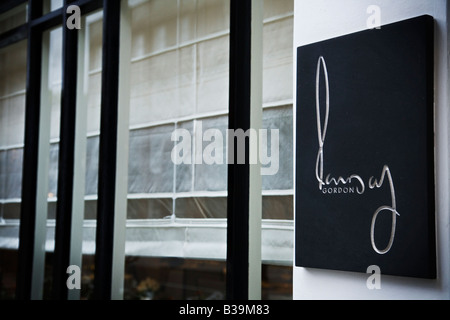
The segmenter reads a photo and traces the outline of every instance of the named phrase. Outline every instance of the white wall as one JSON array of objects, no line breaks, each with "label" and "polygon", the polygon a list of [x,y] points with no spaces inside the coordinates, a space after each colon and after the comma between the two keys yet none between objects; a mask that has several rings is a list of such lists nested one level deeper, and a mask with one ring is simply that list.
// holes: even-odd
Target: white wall
[{"label": "white wall", "polygon": [[436,219],[438,280],[428,280],[387,276],[381,276],[381,290],[369,290],[366,286],[367,274],[294,267],[294,299],[450,299],[450,293],[449,282],[450,278],[449,195],[449,146],[448,77],[448,54],[447,41],[448,37],[447,16],[447,0],[314,0],[295,0],[294,35],[294,57],[296,57],[296,48],[299,46],[367,29],[367,9],[369,5],[378,5],[381,9],[381,23],[386,24],[425,14],[432,15],[436,21],[436,59],[435,74],[436,88],[435,92],[436,136]]}]

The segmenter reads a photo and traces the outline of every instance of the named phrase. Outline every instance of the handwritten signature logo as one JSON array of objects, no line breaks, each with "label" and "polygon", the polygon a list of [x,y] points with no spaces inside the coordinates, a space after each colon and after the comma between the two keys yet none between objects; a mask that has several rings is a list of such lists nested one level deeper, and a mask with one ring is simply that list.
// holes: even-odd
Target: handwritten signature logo
[{"label": "handwritten signature logo", "polygon": [[[347,177],[340,176],[336,178],[329,174],[324,178],[324,157],[325,143],[330,114],[330,99],[328,71],[324,57],[320,56],[318,60],[316,76],[316,105],[317,127],[319,149],[318,149],[315,172],[316,178],[319,184],[319,188],[324,194],[329,193],[342,193],[338,191],[344,190],[344,193],[348,193],[348,190],[353,190],[348,186],[355,185],[357,193],[361,195],[366,192],[366,184],[361,176],[357,174],[352,174]],[[384,205],[379,207],[374,213],[372,218],[370,234],[371,244],[374,251],[379,254],[386,254],[391,250],[395,236],[397,216],[401,216],[397,211],[394,182],[388,165],[384,165],[379,179],[375,179],[373,176],[368,179],[367,185],[370,190],[377,188],[381,188],[384,184],[386,178],[389,185],[391,198],[391,205]],[[390,212],[392,216],[391,227],[391,232],[389,241],[386,247],[381,250],[375,245],[375,226],[378,215],[385,211]],[[324,122],[322,126],[321,120],[320,81],[322,71],[325,82],[325,113]]]}]

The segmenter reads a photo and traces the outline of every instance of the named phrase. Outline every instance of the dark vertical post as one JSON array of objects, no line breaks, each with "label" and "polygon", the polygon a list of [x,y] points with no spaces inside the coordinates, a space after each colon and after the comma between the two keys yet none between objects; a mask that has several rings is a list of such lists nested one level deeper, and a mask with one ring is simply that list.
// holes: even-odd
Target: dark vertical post
[{"label": "dark vertical post", "polygon": [[[227,233],[227,298],[235,300],[248,300],[249,244],[249,183],[250,171],[248,142],[246,142],[246,155],[245,164],[237,164],[237,143],[234,144],[234,164],[229,164],[228,168]],[[251,0],[231,0],[230,43],[230,89],[229,98],[229,130],[243,129],[245,133],[250,128],[251,56]]]},{"label": "dark vertical post", "polygon": [[102,76],[101,117],[99,161],[98,205],[97,222],[95,268],[94,293],[94,299],[111,300],[111,287],[112,275],[115,202],[116,169],[118,109],[119,65],[120,33],[120,0],[104,0],[103,5],[104,12],[103,19],[103,53]]},{"label": "dark vertical post", "polygon": [[[27,60],[26,100],[25,121],[24,153],[21,210],[21,215],[19,237],[19,248],[16,299],[21,300],[30,300],[31,296],[35,237],[36,215],[37,180],[38,168],[38,159],[40,116],[41,67],[42,53],[42,32],[38,30],[32,29],[29,24],[28,36]],[[42,15],[42,0],[29,0],[28,11],[28,22]]]},{"label": "dark vertical post", "polygon": [[67,300],[68,296],[68,289],[66,284],[67,276],[66,270],[70,264],[71,246],[71,233],[73,198],[74,166],[74,153],[76,120],[77,86],[78,37],[77,29],[72,30],[66,27],[66,22],[68,18],[66,7],[70,1],[65,0],[62,23],[63,29],[62,33],[63,39],[63,54],[61,111],[59,157],[58,182],[58,196],[56,217],[55,243],[53,273],[53,282],[52,295],[53,299]]}]

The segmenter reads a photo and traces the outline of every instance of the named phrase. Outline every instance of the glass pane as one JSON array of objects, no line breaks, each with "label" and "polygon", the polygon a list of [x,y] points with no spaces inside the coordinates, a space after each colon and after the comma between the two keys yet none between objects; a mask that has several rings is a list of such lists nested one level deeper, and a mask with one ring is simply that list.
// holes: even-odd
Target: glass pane
[{"label": "glass pane", "polygon": [[[0,300],[7,299],[14,299],[16,290],[18,251],[18,238],[20,222],[23,158],[24,128],[25,116],[26,60],[27,42],[23,41],[0,50],[0,90]],[[21,24],[22,8],[16,12],[7,18],[4,14],[0,23],[0,28],[14,26],[5,21],[13,22],[17,17]]]},{"label": "glass pane", "polygon": [[[227,191],[227,140],[228,118],[227,116],[222,116],[220,117],[207,118],[196,121],[195,132],[196,130],[194,137],[198,136],[203,137],[200,152],[202,163],[194,165],[195,175],[194,187],[195,191]],[[205,134],[209,138],[205,139]]]},{"label": "glass pane", "polygon": [[96,240],[97,198],[98,188],[100,129],[101,101],[103,37],[103,11],[97,11],[86,16],[84,34],[85,59],[83,69],[84,71],[82,75],[77,75],[84,77],[84,84],[83,93],[87,107],[86,139],[85,193],[82,256],[81,274],[82,278],[80,300],[87,300],[92,299],[93,290],[95,262]]},{"label": "glass pane", "polygon": [[86,200],[85,203],[85,216],[84,214],[85,220],[96,220],[97,216],[97,201],[95,200]]},{"label": "glass pane", "polygon": [[20,26],[26,23],[27,21],[27,6],[26,4],[22,4],[0,15],[0,34]]},{"label": "glass pane", "polygon": [[173,201],[172,199],[165,198],[158,198],[156,199],[132,199],[128,200],[127,219],[163,219],[171,216]]},{"label": "glass pane", "polygon": [[198,43],[197,68],[197,112],[202,113],[206,113],[214,111],[218,111],[227,112],[228,108],[229,80],[229,35],[224,36],[203,41]]},{"label": "glass pane", "polygon": [[24,142],[24,129],[25,99],[26,77],[26,62],[27,42],[23,41],[6,48],[0,51],[0,69],[2,76],[0,79],[0,148],[5,148],[15,146],[22,146]]},{"label": "glass pane", "polygon": [[[42,100],[44,104],[49,104],[51,109],[50,122],[49,160],[48,167],[48,208],[47,217],[48,221],[54,221],[56,217],[56,204],[58,177],[59,155],[60,122],[61,106],[62,65],[62,26],[43,33],[43,46],[48,49],[48,56],[43,56],[43,66],[49,69],[43,71],[44,78],[42,82]],[[51,299],[51,290],[53,265],[54,237],[55,227],[48,224],[47,228],[46,255],[44,281],[44,290],[43,295],[44,299]]]},{"label": "glass pane", "polygon": [[10,149],[6,151],[6,160],[5,164],[6,170],[7,175],[5,183],[5,199],[13,200],[13,201],[21,198],[22,184],[22,174],[23,152],[23,148],[18,148],[16,149]]},{"label": "glass pane", "polygon": [[85,73],[85,93],[87,90],[87,103],[88,107],[87,130],[90,137],[94,135],[97,137],[100,129],[100,106],[101,102],[102,54],[103,23],[101,10],[86,17],[86,38],[85,42],[86,58],[84,69]]},{"label": "glass pane", "polygon": [[294,1],[292,0],[264,0],[264,19],[274,19],[277,17],[282,17],[291,14],[293,14],[294,8]]},{"label": "glass pane", "polygon": [[289,195],[285,196],[264,196],[262,200],[262,219],[287,220],[293,220],[293,196]]},{"label": "glass pane", "polygon": [[[175,192],[188,192],[193,191],[193,159],[192,149],[191,153],[187,155],[189,160],[185,163],[181,162],[180,164],[175,167],[175,175],[176,187]],[[177,130],[183,130],[188,133],[187,137],[191,137],[191,141],[189,142],[189,146],[192,147],[192,137],[194,137],[194,121],[188,121],[186,122],[181,122],[177,124]]]},{"label": "glass pane", "polygon": [[173,191],[173,165],[170,160],[173,147],[171,140],[171,134],[174,130],[174,125],[170,124],[146,129],[134,130],[130,132],[130,140],[129,177],[129,193],[169,193]]},{"label": "glass pane", "polygon": [[12,202],[8,203],[7,202],[3,204],[3,217],[5,221],[12,220],[19,220],[20,218],[20,213],[21,207],[20,203],[18,203]]},{"label": "glass pane", "polygon": [[[294,0],[264,0],[263,55],[263,123],[262,128],[267,130],[266,153],[266,162],[261,165],[270,174],[262,175],[263,196],[262,200],[263,236],[262,240],[263,248],[263,256],[266,262],[262,266],[262,298],[270,300],[292,299],[292,267],[279,265],[293,264],[290,260],[292,256],[293,244],[290,239],[294,237],[289,229],[277,229],[278,225],[293,227],[293,195],[294,191],[293,164],[294,153],[293,136],[293,53],[293,22]],[[265,230],[264,225],[272,226]],[[278,140],[273,138],[278,134]]]},{"label": "glass pane", "polygon": [[[264,110],[263,115],[263,123],[262,128],[267,130],[267,151],[265,156],[267,157],[267,164],[262,164],[269,174],[262,176],[263,190],[293,190],[293,184],[293,122],[292,105],[285,107],[269,108]],[[279,141],[273,140],[274,136],[278,132]]]},{"label": "glass pane", "polygon": [[[130,101],[129,179],[128,184],[129,191],[126,252],[125,299],[224,298],[222,279],[212,289],[206,278],[223,277],[226,252],[226,202],[227,178],[226,153],[226,130],[228,126],[229,16],[229,0],[150,0],[146,1],[128,1],[132,6],[132,47]],[[203,151],[214,141],[221,145],[216,150],[221,159],[217,164],[203,162]],[[197,220],[207,224],[213,220],[214,227],[197,228],[192,226]],[[209,137],[203,134],[211,129],[224,139]],[[190,289],[194,282],[201,294]],[[148,293],[147,287],[153,288],[153,294]],[[210,158],[217,155],[211,149]],[[179,150],[175,148],[180,144],[185,146]],[[195,157],[197,151],[202,157]]]},{"label": "glass pane", "polygon": [[224,32],[229,30],[230,12],[230,8],[229,1],[219,0],[198,0],[196,10],[197,8],[197,38],[200,38],[217,33]]},{"label": "glass pane", "polygon": [[18,250],[10,250],[0,249],[0,300],[13,300],[15,296],[16,286],[16,280],[17,272],[18,264],[17,266],[18,258]]},{"label": "glass pane", "polygon": [[262,300],[292,300],[293,294],[292,295],[293,285],[293,268],[290,266],[283,266],[267,265],[263,264],[262,269]]},{"label": "glass pane", "polygon": [[[6,180],[8,177],[7,164],[6,160],[7,155],[7,151],[0,150],[0,199],[6,199]],[[0,216],[0,220],[1,218],[3,216]]]},{"label": "glass pane", "polygon": [[[293,14],[289,15],[290,11],[284,11],[285,15],[279,16],[265,22],[263,32],[263,63],[264,67],[263,74],[263,104],[275,104],[281,101],[292,100],[293,76]],[[271,2],[292,3],[292,0],[284,0]],[[284,7],[276,6],[277,11]]]},{"label": "glass pane", "polygon": [[134,257],[127,257],[125,264],[125,283],[124,298],[128,300],[221,300],[225,299],[225,285],[226,261],[199,260],[172,258],[156,258]]},{"label": "glass pane", "polygon": [[49,200],[53,200],[56,198],[57,194],[58,178],[59,149],[59,145],[58,143],[54,143],[50,145],[49,170],[49,181],[48,190],[49,188],[48,196]]},{"label": "glass pane", "polygon": [[63,0],[45,0],[43,1],[44,9],[44,14],[46,14],[50,12],[58,9],[62,7],[63,5]]},{"label": "glass pane", "polygon": [[194,197],[192,198],[177,198],[176,201],[176,208],[175,206],[176,217],[181,218],[201,219],[216,218],[227,218],[227,199],[224,197]]},{"label": "glass pane", "polygon": [[173,51],[169,51],[156,55],[152,55],[142,59],[136,59],[132,60],[131,71],[131,79],[130,124],[133,126],[143,125],[154,122],[163,121],[169,121],[175,118],[191,115],[195,112],[195,71],[193,67],[195,56],[195,52],[191,46]]},{"label": "glass pane", "polygon": [[95,256],[92,254],[88,254],[84,253],[82,257],[83,265],[81,271],[82,278],[81,281],[81,287],[80,300],[88,300],[93,298],[94,286],[94,282],[95,260]]},{"label": "glass pane", "polygon": [[151,0],[142,2],[133,8],[132,13],[132,31],[133,35],[132,56],[137,57],[159,52],[177,45],[177,0]]},{"label": "glass pane", "polygon": [[99,155],[99,136],[94,136],[87,139],[86,162],[85,191],[86,195],[90,195],[93,196],[97,195],[98,183],[98,177]]}]

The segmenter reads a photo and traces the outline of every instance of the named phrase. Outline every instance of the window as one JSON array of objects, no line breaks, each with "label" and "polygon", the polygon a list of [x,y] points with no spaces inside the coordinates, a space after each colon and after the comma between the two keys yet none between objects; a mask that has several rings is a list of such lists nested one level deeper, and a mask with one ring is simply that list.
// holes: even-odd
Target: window
[{"label": "window", "polygon": [[[224,299],[226,295],[228,154],[227,140],[229,97],[230,43],[230,0],[128,0],[130,15],[130,57],[125,57],[129,63],[130,81],[126,92],[129,96],[128,153],[127,176],[125,254],[123,275],[124,299]],[[275,174],[262,176],[262,298],[267,299],[291,299],[293,228],[293,142],[292,75],[293,0],[264,0],[262,128],[268,130],[268,155],[274,157],[279,150]],[[27,41],[22,41],[1,49],[0,108],[0,275],[2,298],[13,298],[16,264],[4,262],[17,259],[24,151],[26,77]],[[84,152],[78,153],[85,161],[82,206],[76,210],[83,213],[81,242],[82,280],[81,299],[92,299],[96,258],[96,231],[98,227],[101,134],[104,37],[103,31],[104,15],[99,1],[87,1],[83,14],[83,26],[79,33],[78,45],[82,48],[77,75],[82,78],[77,97],[84,102],[86,114],[83,133]],[[58,22],[42,32],[43,42],[41,103],[50,106],[46,200],[48,204],[46,218],[44,298],[51,298],[53,273],[59,254],[54,251],[57,210],[60,192],[58,188],[61,148],[61,100],[63,93],[64,60],[63,43],[65,35]],[[180,141],[173,138],[178,129],[191,137],[191,159],[180,164],[172,160],[174,149]],[[49,20],[51,15],[62,14],[63,1],[44,1],[42,12]],[[0,33],[16,26],[2,28],[2,23],[14,15],[26,16],[22,11],[28,7],[24,4],[0,16]],[[218,160],[211,164],[197,158],[212,142],[219,146],[212,153]],[[279,144],[272,145],[271,130],[279,131]],[[219,135],[207,140],[203,134],[211,129]]]},{"label": "window", "polygon": [[[190,161],[177,165],[170,161],[171,153],[177,143],[171,140],[172,133],[178,129],[186,130],[191,138],[201,137],[209,129],[218,130],[226,139],[228,124],[229,25],[229,1],[217,0],[213,1],[145,1],[132,9],[132,51],[129,176],[126,278],[131,278],[129,291],[135,290],[147,279],[158,278],[148,261],[156,259],[196,259],[204,265],[215,264],[226,259],[227,178],[226,143],[224,147],[221,164],[195,163],[195,149]],[[264,98],[263,129],[280,129],[280,168],[276,175],[263,177],[263,261],[268,269],[291,264],[292,246],[291,235],[293,215],[293,171],[292,65],[293,1],[265,1],[264,43]],[[200,146],[193,143],[193,148],[206,148],[210,142],[204,140]],[[224,297],[224,286],[218,292],[214,297]],[[137,273],[133,271],[137,264],[142,265]],[[158,281],[161,286],[174,284]]]}]

